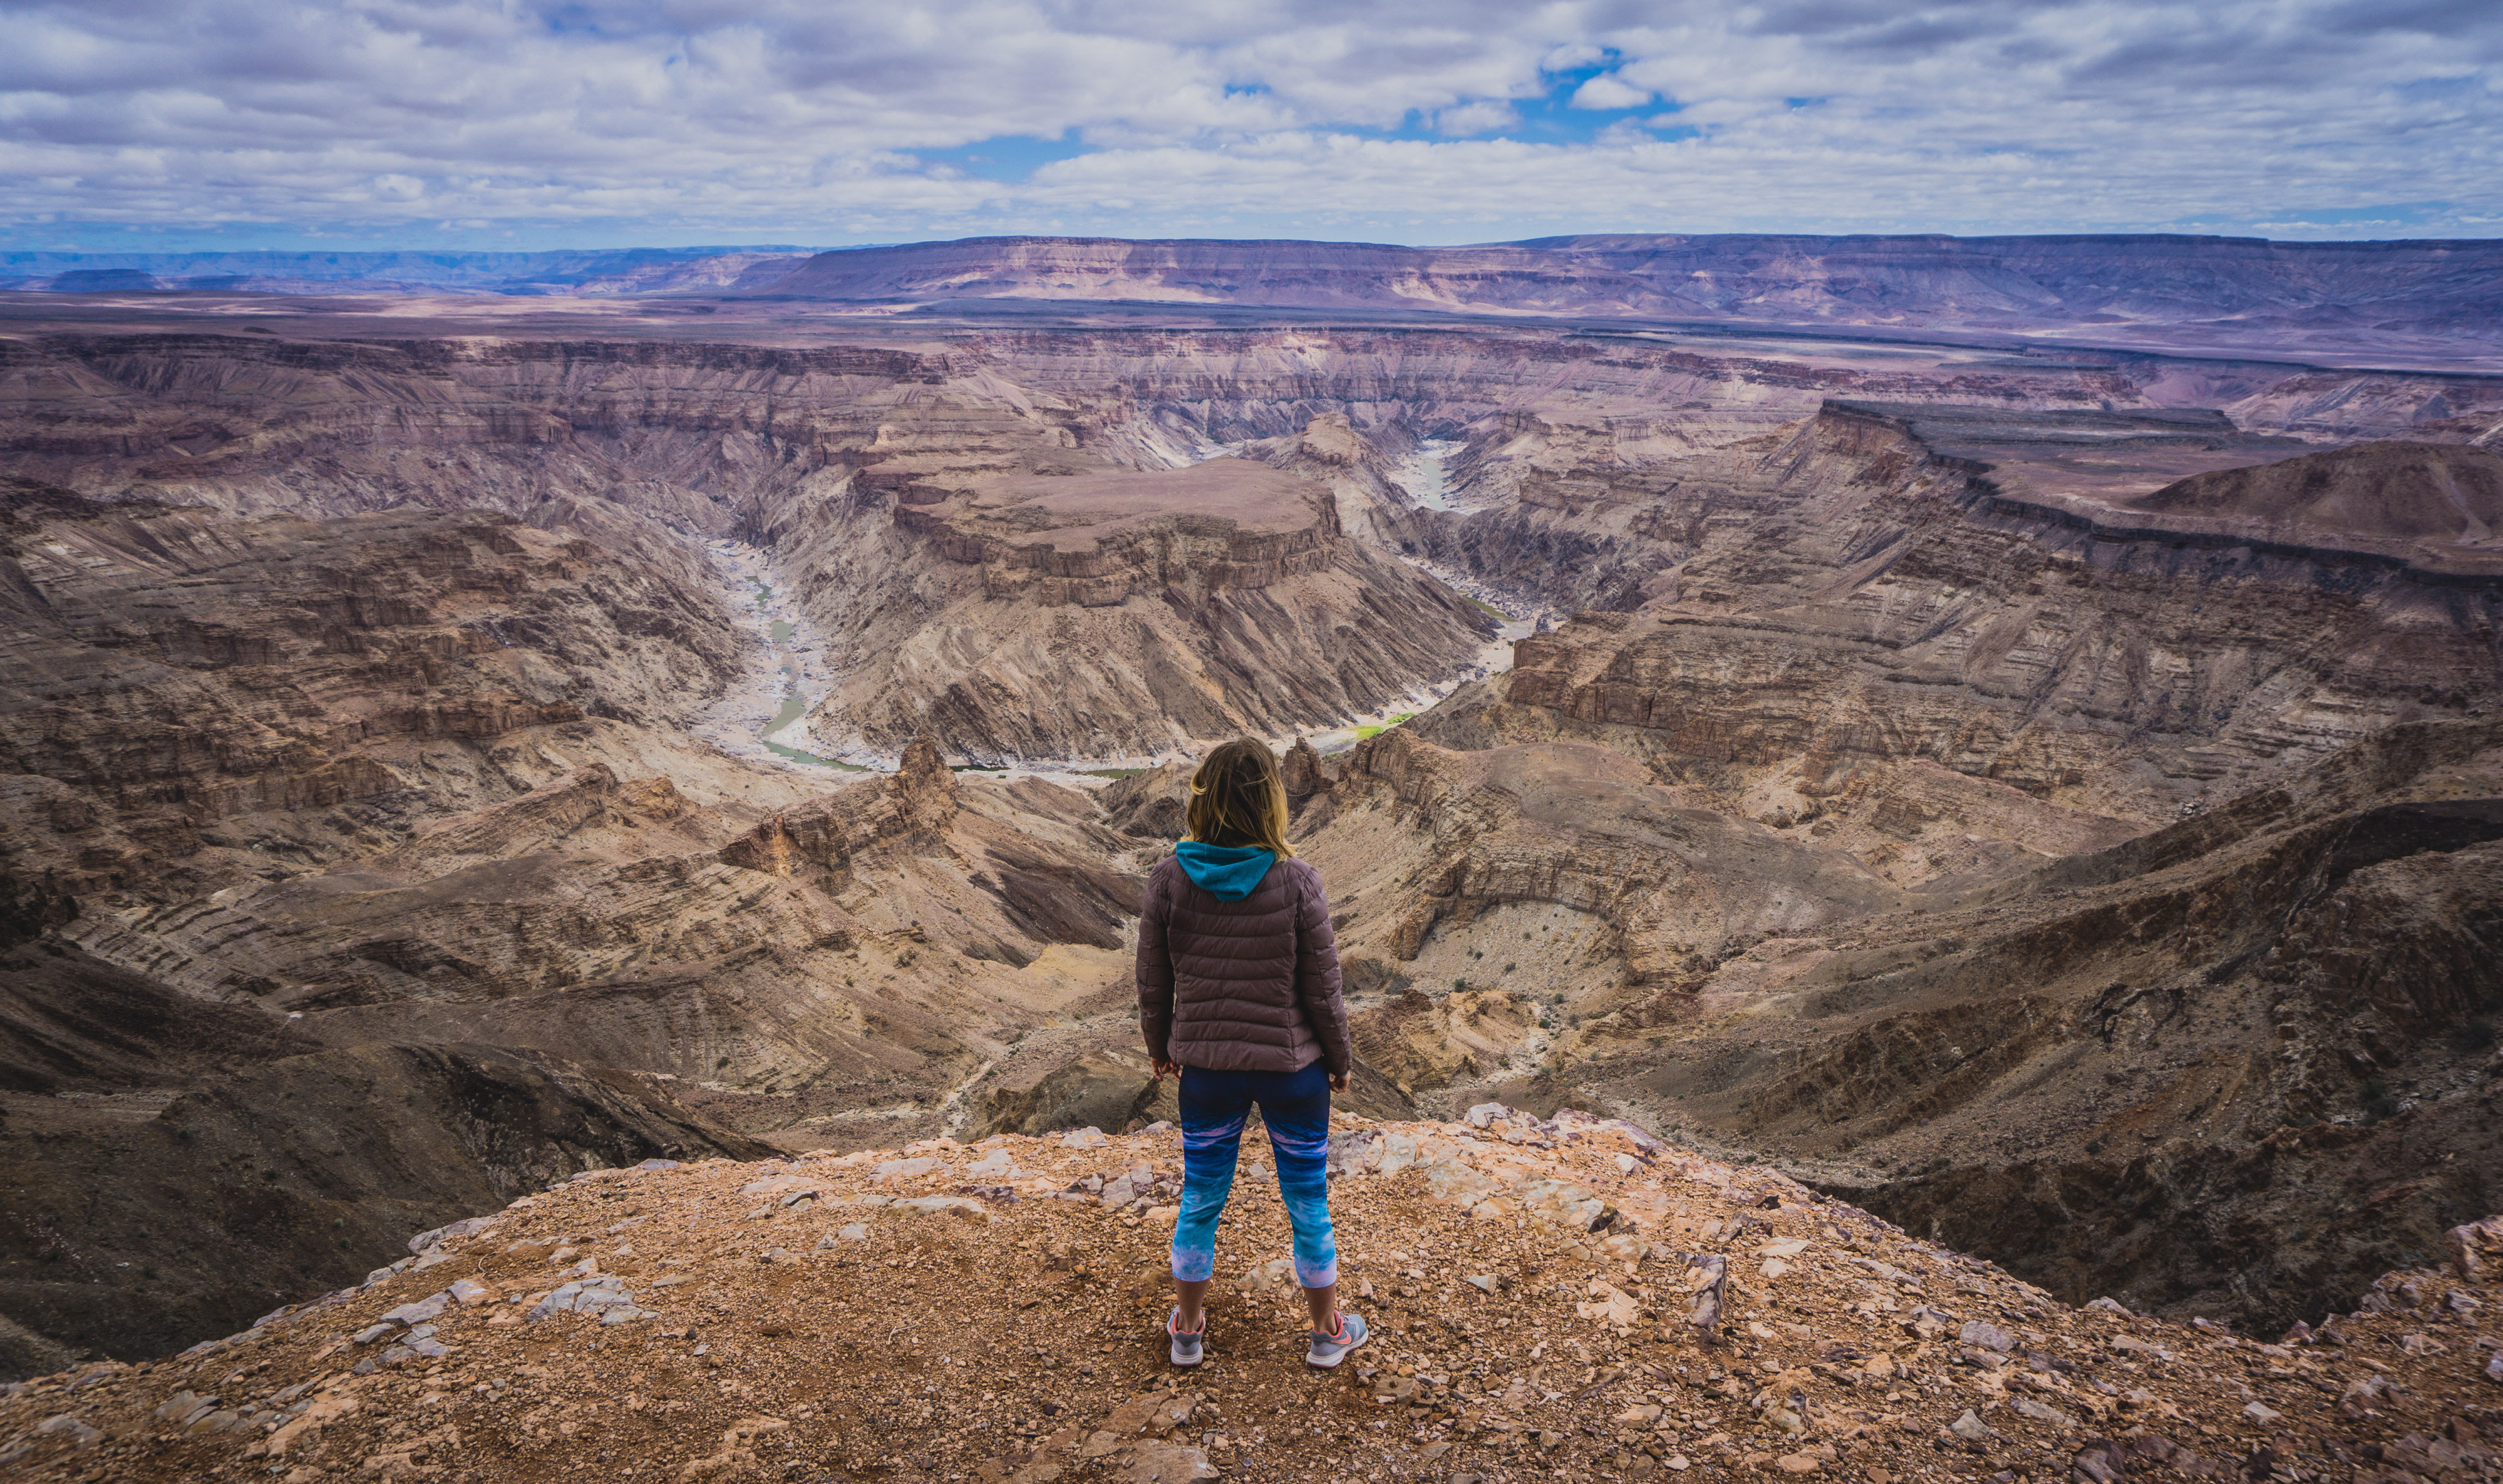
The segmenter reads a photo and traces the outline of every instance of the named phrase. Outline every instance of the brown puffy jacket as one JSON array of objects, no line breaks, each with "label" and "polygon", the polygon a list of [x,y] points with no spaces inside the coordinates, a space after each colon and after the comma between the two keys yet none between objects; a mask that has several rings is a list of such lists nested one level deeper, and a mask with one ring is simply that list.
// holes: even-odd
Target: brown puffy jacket
[{"label": "brown puffy jacket", "polygon": [[1137,978],[1143,1031],[1152,1056],[1206,1070],[1297,1071],[1319,1058],[1333,1076],[1351,1067],[1349,1033],[1328,906],[1318,871],[1300,860],[1279,860],[1247,898],[1227,902],[1191,881],[1177,859],[1168,858],[1151,871],[1145,893],[1138,942]]}]

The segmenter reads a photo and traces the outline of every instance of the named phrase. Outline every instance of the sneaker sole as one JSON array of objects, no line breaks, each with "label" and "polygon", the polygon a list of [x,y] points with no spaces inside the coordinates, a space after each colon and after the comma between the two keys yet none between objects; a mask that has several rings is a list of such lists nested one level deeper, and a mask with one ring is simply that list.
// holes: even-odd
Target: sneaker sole
[{"label": "sneaker sole", "polygon": [[1198,1366],[1205,1358],[1204,1346],[1200,1351],[1185,1358],[1178,1346],[1172,1348],[1169,1352],[1171,1363],[1178,1367],[1190,1367]]},{"label": "sneaker sole", "polygon": [[1309,1349],[1305,1360],[1309,1366],[1323,1368],[1335,1368],[1349,1355],[1368,1341],[1371,1336],[1369,1332],[1334,1355],[1324,1358],[1317,1351]]}]

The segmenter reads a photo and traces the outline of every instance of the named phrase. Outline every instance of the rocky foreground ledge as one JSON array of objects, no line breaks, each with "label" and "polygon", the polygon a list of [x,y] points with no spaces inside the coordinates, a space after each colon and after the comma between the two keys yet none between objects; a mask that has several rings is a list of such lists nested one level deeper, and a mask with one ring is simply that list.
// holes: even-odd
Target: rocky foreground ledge
[{"label": "rocky foreground ledge", "polygon": [[412,1256],[353,1288],[153,1365],[101,1364],[8,1388],[0,1402],[0,1471],[18,1479],[834,1479],[1080,1481],[1622,1478],[1815,1474],[1853,1479],[2470,1479],[2503,1468],[2497,1222],[2454,1232],[2454,1270],[2391,1273],[2357,1312],[2268,1344],[2211,1324],[2135,1317],[2103,1299],[2083,1309],[1766,1171],[1700,1161],[1617,1122],[1539,1121],[1488,1104],[1461,1125],[1333,1120],[1344,1286],[1378,1336],[1335,1374],[1306,1367],[1283,1215],[1256,1130],[1222,1236],[1207,1365],[1179,1375],[1164,1361],[1165,1253],[1180,1154],[1171,1130],[925,1141],[897,1152],[606,1170],[411,1240]]}]

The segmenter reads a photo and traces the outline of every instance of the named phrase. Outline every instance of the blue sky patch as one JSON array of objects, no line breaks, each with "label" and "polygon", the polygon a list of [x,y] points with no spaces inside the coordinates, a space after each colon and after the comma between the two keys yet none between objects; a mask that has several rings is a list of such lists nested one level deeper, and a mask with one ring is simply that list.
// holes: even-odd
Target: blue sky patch
[{"label": "blue sky patch", "polygon": [[1027,182],[1042,165],[1090,152],[1090,147],[1074,137],[1074,132],[1059,139],[1044,139],[1027,136],[1001,136],[948,149],[924,149],[906,152],[931,164],[945,166],[967,176],[1010,185]]}]

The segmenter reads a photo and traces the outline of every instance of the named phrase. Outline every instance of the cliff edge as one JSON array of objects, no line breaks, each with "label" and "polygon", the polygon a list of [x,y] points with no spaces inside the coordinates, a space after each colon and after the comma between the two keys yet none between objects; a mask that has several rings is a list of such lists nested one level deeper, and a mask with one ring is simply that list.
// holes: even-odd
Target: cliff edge
[{"label": "cliff edge", "polygon": [[1332,1137],[1345,1293],[1378,1336],[1334,1374],[1304,1366],[1283,1219],[1255,1135],[1222,1245],[1206,1366],[1179,1374],[1164,1363],[1165,1252],[1179,1153],[1171,1131],[923,1141],[897,1152],[600,1170],[410,1241],[411,1256],[348,1290],[152,1365],[104,1364],[8,1387],[0,1400],[0,1464],[20,1479],[552,1479],[595,1470],[615,1478],[1124,1480],[1732,1476],[1936,1477],[2459,1478],[2489,1476],[2498,1457],[2491,1267],[2503,1222],[2455,1231],[2452,1271],[2388,1275],[2357,1312],[2266,1344],[2215,1325],[2135,1318],[2106,1300],[2082,1309],[1776,1175],[1704,1161],[1613,1121],[1540,1121],[1486,1104],[1460,1124],[1380,1124],[1341,1115]]}]

